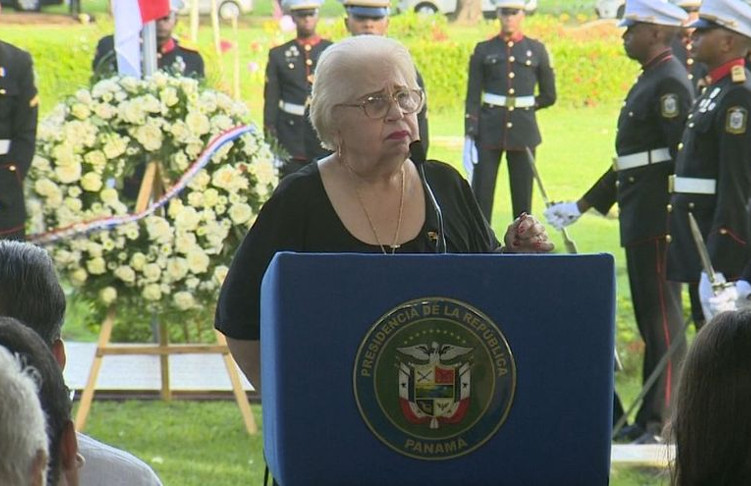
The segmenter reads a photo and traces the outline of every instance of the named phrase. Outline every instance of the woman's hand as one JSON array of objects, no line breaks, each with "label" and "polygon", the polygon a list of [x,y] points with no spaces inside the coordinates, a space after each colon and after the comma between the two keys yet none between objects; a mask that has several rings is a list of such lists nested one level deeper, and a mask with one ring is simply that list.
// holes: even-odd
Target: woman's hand
[{"label": "woman's hand", "polygon": [[504,245],[503,252],[508,253],[544,253],[549,252],[554,249],[554,245],[550,240],[544,226],[533,216],[523,212],[519,217],[514,220],[507,228],[504,238]]}]

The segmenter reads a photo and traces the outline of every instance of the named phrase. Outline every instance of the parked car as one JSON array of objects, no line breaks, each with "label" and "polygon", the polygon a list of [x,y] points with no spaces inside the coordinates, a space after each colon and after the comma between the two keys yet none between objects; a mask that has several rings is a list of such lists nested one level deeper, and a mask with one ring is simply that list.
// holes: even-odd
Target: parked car
[{"label": "parked car", "polygon": [[[228,20],[253,11],[253,0],[216,0],[217,4],[219,17],[225,20]],[[199,14],[206,15],[211,13],[212,0],[198,0],[198,6]],[[182,15],[188,15],[190,11],[192,0],[185,0],[183,9],[179,13]]]},{"label": "parked car", "polygon": [[11,7],[19,11],[39,11],[42,7],[52,5],[59,5],[63,3],[63,0],[0,0],[0,4],[4,7]]},{"label": "parked car", "polygon": [[599,18],[617,18],[619,19],[623,17],[625,8],[625,0],[598,0],[595,5],[595,11]]},{"label": "parked car", "polygon": [[[413,11],[419,14],[424,14],[429,15],[437,13],[441,13],[447,15],[452,15],[456,13],[458,4],[458,0],[399,0],[397,7],[397,12],[408,12]],[[491,0],[481,0],[482,11],[485,18],[493,18],[497,17],[496,8]],[[537,8],[537,0],[527,0],[525,9],[528,14],[534,14]]]}]

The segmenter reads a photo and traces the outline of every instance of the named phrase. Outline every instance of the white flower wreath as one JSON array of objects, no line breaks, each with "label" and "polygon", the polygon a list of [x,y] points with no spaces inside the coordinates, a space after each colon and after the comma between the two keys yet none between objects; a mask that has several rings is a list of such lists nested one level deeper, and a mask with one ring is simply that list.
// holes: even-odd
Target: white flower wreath
[{"label": "white flower wreath", "polygon": [[[45,243],[62,275],[87,299],[101,311],[117,300],[118,305],[142,306],[144,302],[153,310],[182,313],[197,308],[212,307],[235,249],[276,184],[274,156],[258,130],[246,130],[229,143],[219,146],[203,168],[162,208],[134,221],[123,217],[133,213],[135,204],[122,196],[123,180],[145,161],[159,161],[166,190],[175,185],[214,138],[248,122],[248,108],[224,94],[199,87],[196,80],[157,73],[149,79],[113,78],[98,82],[90,89],[82,89],[55,109],[39,126],[36,155],[26,182],[32,237]],[[104,229],[81,231],[93,221],[121,221]]]}]

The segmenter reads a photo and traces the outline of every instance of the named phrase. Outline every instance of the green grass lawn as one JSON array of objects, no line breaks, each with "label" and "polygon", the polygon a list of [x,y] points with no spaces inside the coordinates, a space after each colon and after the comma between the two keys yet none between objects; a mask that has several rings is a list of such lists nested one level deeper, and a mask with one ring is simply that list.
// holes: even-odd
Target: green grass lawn
[{"label": "green grass lawn", "polygon": [[[104,441],[132,451],[152,465],[168,485],[217,485],[262,484],[262,436],[247,437],[235,402],[116,402],[96,401],[91,412],[86,432]],[[626,92],[614,92],[612,103],[581,108],[554,106],[538,113],[544,141],[537,153],[538,168],[550,197],[556,200],[570,200],[580,197],[607,168],[611,160],[619,102]],[[47,113],[56,101],[88,83],[88,67],[96,40],[113,28],[106,15],[106,0],[83,2],[84,11],[96,12],[99,22],[88,25],[31,29],[27,26],[3,26],[2,40],[33,46],[40,42],[51,42],[61,50],[34,52],[40,82],[44,84],[42,111]],[[626,369],[617,375],[617,387],[627,405],[639,391],[642,346],[634,324],[623,254],[618,242],[618,224],[615,213],[603,217],[590,211],[568,230],[582,253],[607,252],[615,255],[617,276],[617,346]],[[268,45],[287,36],[279,33],[268,18],[254,17],[245,22],[238,41],[242,48],[243,100],[251,107],[254,121],[261,124],[263,68]],[[430,157],[460,166],[463,126],[463,100],[457,100],[455,107],[430,113],[431,137]],[[65,339],[94,341],[97,333],[87,308],[70,295],[71,303],[65,328]],[[614,469],[611,484],[623,486],[665,484],[658,472],[619,467]],[[493,227],[501,234],[511,218],[505,162],[498,182]],[[228,90],[226,73],[231,72],[233,61],[231,54],[219,60],[215,55],[207,60],[214,70],[209,79],[212,85]],[[560,13],[567,6],[584,15],[590,15],[584,2],[566,2],[562,0],[540,0],[541,12]],[[482,39],[495,29],[492,23],[485,23],[478,28],[451,27],[452,35]],[[329,1],[324,11],[325,21],[335,27],[341,20],[341,5]],[[534,201],[534,213],[540,214],[545,205],[537,192]],[[202,28],[199,41],[203,46],[212,37],[208,28]],[[258,2],[257,13],[270,13],[270,1]],[[563,247],[559,234],[550,233],[561,252]],[[255,406],[256,420],[261,423],[260,406]],[[224,36],[231,36],[225,25]]]}]

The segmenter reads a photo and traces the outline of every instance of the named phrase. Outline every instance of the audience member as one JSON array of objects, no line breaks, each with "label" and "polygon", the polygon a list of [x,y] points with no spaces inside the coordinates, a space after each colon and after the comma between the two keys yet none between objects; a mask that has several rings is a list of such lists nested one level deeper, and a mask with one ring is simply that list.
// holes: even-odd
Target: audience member
[{"label": "audience member", "polygon": [[672,425],[676,448],[676,456],[673,472],[673,486],[738,486],[751,484],[751,365],[751,310],[722,312],[699,331],[686,357],[683,367]]},{"label": "audience member", "polygon": [[45,417],[38,396],[38,388],[35,378],[36,371],[32,368],[23,365],[19,358],[11,354],[7,349],[0,347],[0,484],[8,486],[42,486],[46,484],[46,473],[48,458],[48,447]]},{"label": "audience member", "polygon": [[[0,241],[0,315],[11,316],[20,320],[37,332],[51,350],[60,367],[64,368],[66,361],[65,347],[60,335],[66,307],[65,296],[57,278],[52,260],[44,250],[31,244],[13,241]],[[81,484],[85,486],[105,484],[109,486],[144,485],[161,485],[161,481],[149,466],[131,454],[114,448],[79,433],[78,438],[80,451],[87,461],[80,474]]]},{"label": "audience member", "polygon": [[0,316],[0,346],[6,348],[10,353],[18,355],[24,365],[32,367],[36,372],[39,382],[38,398],[46,417],[47,434],[49,449],[49,457],[47,473],[47,484],[54,486],[60,485],[71,486],[78,486],[78,469],[83,465],[83,459],[78,453],[74,424],[71,418],[71,400],[60,369],[51,353],[42,340],[34,331],[13,318]]}]

